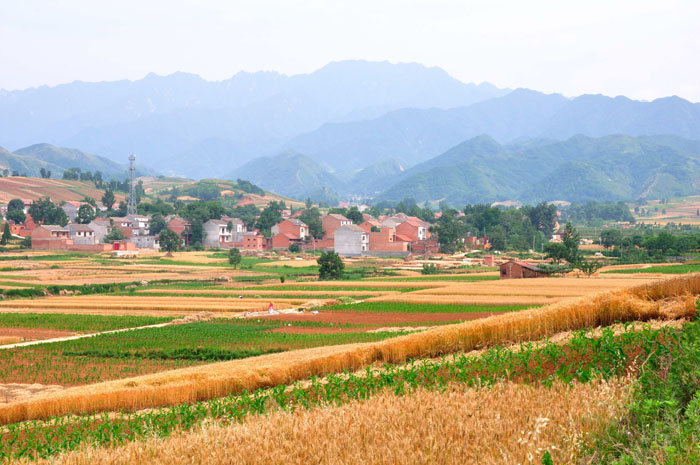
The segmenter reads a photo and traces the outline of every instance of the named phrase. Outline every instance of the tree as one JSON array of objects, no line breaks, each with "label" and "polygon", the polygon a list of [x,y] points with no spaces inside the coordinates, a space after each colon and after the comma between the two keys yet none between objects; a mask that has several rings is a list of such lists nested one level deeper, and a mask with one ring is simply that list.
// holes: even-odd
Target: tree
[{"label": "tree", "polygon": [[159,235],[162,231],[166,229],[167,225],[164,218],[161,214],[154,214],[151,219],[149,226],[149,231],[151,235]]},{"label": "tree", "polygon": [[352,206],[347,212],[345,216],[355,224],[358,225],[364,222],[364,218],[362,214],[359,210],[357,206]]},{"label": "tree", "polygon": [[545,202],[542,202],[534,207],[525,208],[525,210],[532,224],[537,230],[542,232],[547,238],[551,238],[557,219],[557,209],[555,205],[552,205]]},{"label": "tree", "polygon": [[24,223],[26,219],[26,216],[24,212],[24,202],[20,199],[12,199],[8,204],[8,209],[6,214],[6,218],[13,221],[18,224],[20,223]]},{"label": "tree", "polygon": [[460,238],[461,240],[465,233],[463,224],[457,217],[457,210],[446,210],[438,220],[435,230],[437,234],[441,252],[451,254],[457,251],[461,246]]},{"label": "tree", "polygon": [[589,277],[599,270],[602,266],[601,262],[596,260],[592,260],[580,259],[576,266],[582,271]]},{"label": "tree", "polygon": [[551,242],[544,245],[544,253],[546,254],[546,258],[551,259],[554,263],[559,264],[562,260],[566,258],[568,251],[566,247],[563,243]]},{"label": "tree", "polygon": [[312,207],[312,208],[305,210],[298,218],[308,226],[310,235],[315,238],[319,238],[323,237],[324,233],[322,227],[322,223],[321,216],[319,211],[317,207]]},{"label": "tree", "polygon": [[614,229],[607,229],[601,232],[601,243],[604,247],[609,249],[615,245],[620,245],[622,241],[622,234],[620,230]]},{"label": "tree", "polygon": [[65,226],[69,220],[64,210],[59,206],[51,202],[51,201],[47,196],[38,200],[34,201],[27,211],[32,216],[33,220],[39,223]]},{"label": "tree", "polygon": [[344,270],[344,264],[340,256],[332,251],[327,252],[323,252],[317,261],[319,268],[319,280],[337,280],[342,278]]},{"label": "tree", "polygon": [[295,243],[291,243],[289,247],[289,252],[293,253],[297,253],[301,252],[301,248],[299,244]]},{"label": "tree", "polygon": [[82,224],[87,224],[96,218],[96,214],[95,210],[91,205],[87,204],[83,204],[78,208],[77,218],[78,222]]},{"label": "tree", "polygon": [[578,262],[578,248],[580,240],[580,235],[570,222],[568,222],[561,236],[563,243],[567,250],[567,254],[565,258],[568,262],[573,264]]},{"label": "tree", "polygon": [[11,240],[12,236],[10,229],[9,223],[6,222],[4,228],[3,232],[2,237],[0,240],[0,244],[5,245]]},{"label": "tree", "polygon": [[124,201],[120,201],[118,206],[117,213],[120,217],[125,217],[127,214],[128,210],[127,203]]},{"label": "tree", "polygon": [[107,189],[101,199],[101,200],[103,204],[107,209],[107,210],[111,210],[113,206],[116,201],[116,199],[112,190],[111,189]]},{"label": "tree", "polygon": [[230,233],[233,229],[233,223],[230,219],[227,223],[226,228],[227,232],[229,232]]},{"label": "tree", "polygon": [[176,251],[180,248],[181,241],[180,237],[176,233],[171,230],[166,228],[159,235],[159,244],[161,249],[167,252],[167,256],[172,256],[172,252]]},{"label": "tree", "polygon": [[281,212],[283,209],[280,203],[273,201],[264,208],[255,224],[256,228],[261,231],[261,233],[267,237],[271,235],[270,231],[271,227],[281,222],[282,218]]},{"label": "tree", "polygon": [[112,228],[110,232],[104,236],[104,237],[103,241],[106,243],[110,243],[126,239],[125,235],[124,234],[118,227],[114,226],[112,226]]},{"label": "tree", "polygon": [[229,265],[233,265],[233,266],[235,270],[240,263],[241,263],[242,257],[239,249],[237,248],[233,248],[229,250],[228,259]]}]

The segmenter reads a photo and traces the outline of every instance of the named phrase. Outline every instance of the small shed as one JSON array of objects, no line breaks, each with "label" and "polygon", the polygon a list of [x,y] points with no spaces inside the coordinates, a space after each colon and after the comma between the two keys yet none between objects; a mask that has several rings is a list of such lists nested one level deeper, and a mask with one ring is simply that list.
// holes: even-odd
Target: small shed
[{"label": "small shed", "polygon": [[508,279],[531,278],[547,277],[550,275],[545,271],[540,269],[537,265],[521,261],[511,260],[500,265],[500,279]]}]

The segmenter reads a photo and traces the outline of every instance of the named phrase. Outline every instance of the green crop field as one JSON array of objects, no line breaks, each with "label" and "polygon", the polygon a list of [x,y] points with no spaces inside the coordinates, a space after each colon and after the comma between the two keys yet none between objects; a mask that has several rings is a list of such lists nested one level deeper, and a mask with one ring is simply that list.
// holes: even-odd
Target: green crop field
[{"label": "green crop field", "polygon": [[117,316],[95,315],[65,314],[10,313],[0,313],[0,327],[15,328],[36,328],[62,330],[80,332],[96,332],[151,325],[171,321],[173,317],[133,316]]},{"label": "green crop field", "polygon": [[672,274],[683,274],[687,273],[700,272],[700,264],[678,264],[680,265],[658,266],[654,266],[645,268],[641,268],[617,270],[604,271],[604,273],[617,274],[640,273],[649,273]]},{"label": "green crop field", "polygon": [[330,328],[345,328],[353,326],[318,322],[288,323],[276,321],[217,319],[209,321],[99,335],[76,340],[50,343],[4,351],[0,349],[0,379],[7,382],[75,385],[120,378],[214,361],[236,359],[294,349],[359,342],[376,341],[401,334],[400,332],[350,332],[295,334],[271,331],[292,326]]}]

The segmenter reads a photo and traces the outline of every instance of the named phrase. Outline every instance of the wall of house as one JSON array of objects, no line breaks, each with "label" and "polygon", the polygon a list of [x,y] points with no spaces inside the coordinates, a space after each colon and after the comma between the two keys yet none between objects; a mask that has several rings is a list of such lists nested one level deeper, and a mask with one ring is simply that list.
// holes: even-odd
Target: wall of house
[{"label": "wall of house", "polygon": [[334,251],[338,254],[348,256],[357,256],[362,255],[362,242],[361,238],[363,233],[352,231],[345,231],[339,230],[335,232],[334,241]]}]

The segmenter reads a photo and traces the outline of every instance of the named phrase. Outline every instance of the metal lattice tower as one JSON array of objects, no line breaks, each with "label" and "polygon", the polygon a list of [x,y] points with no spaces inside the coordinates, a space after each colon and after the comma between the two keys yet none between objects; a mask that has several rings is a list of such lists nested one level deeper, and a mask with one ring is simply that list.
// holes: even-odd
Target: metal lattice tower
[{"label": "metal lattice tower", "polygon": [[130,161],[129,170],[130,180],[129,191],[129,195],[127,207],[127,214],[133,215],[137,213],[136,203],[135,186],[135,164],[134,166],[135,159],[135,155],[131,154],[129,157],[129,163]]}]

